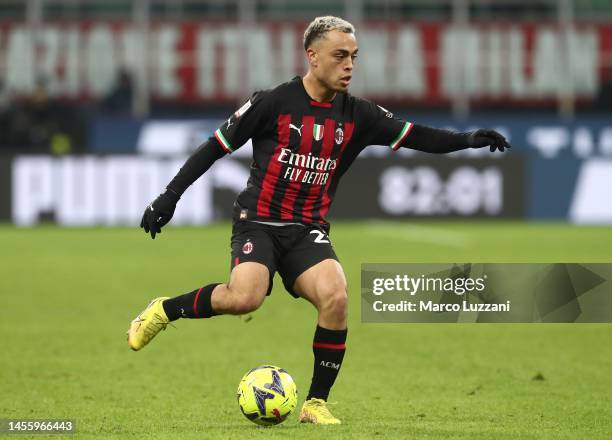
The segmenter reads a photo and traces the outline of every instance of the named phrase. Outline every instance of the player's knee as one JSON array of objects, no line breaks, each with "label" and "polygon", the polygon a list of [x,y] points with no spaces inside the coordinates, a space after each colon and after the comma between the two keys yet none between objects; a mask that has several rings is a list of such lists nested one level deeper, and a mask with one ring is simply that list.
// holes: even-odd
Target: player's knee
[{"label": "player's knee", "polygon": [[322,306],[326,313],[341,318],[346,316],[348,305],[348,297],[345,285],[337,285],[335,286],[330,286],[331,288],[325,292]]},{"label": "player's knee", "polygon": [[265,299],[268,287],[268,282],[266,278],[265,282],[249,281],[251,282],[239,282],[236,280],[228,286],[229,290],[230,306],[232,314],[243,314],[251,312],[259,308]]},{"label": "player's knee", "polygon": [[237,295],[234,305],[233,309],[236,314],[243,314],[251,312],[256,310],[260,307],[263,302],[263,298],[258,295],[248,294],[243,294],[241,295]]}]

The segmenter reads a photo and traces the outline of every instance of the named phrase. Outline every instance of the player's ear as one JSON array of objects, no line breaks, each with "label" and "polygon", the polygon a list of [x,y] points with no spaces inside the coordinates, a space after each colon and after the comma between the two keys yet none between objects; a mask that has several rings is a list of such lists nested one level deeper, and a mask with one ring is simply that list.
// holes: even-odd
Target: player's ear
[{"label": "player's ear", "polygon": [[308,62],[310,66],[315,67],[318,65],[317,54],[315,50],[309,47],[306,51]]}]

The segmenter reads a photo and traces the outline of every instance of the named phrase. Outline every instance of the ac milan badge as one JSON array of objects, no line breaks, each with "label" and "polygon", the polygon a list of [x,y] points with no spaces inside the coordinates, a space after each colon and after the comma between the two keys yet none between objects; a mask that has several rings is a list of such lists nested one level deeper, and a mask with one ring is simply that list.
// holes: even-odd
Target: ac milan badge
[{"label": "ac milan badge", "polygon": [[253,250],[254,246],[252,242],[248,241],[243,245],[242,250],[242,252],[245,254],[250,254]]},{"label": "ac milan badge", "polygon": [[337,128],[335,132],[335,140],[336,144],[340,144],[343,142],[344,136],[343,131],[341,128]]}]

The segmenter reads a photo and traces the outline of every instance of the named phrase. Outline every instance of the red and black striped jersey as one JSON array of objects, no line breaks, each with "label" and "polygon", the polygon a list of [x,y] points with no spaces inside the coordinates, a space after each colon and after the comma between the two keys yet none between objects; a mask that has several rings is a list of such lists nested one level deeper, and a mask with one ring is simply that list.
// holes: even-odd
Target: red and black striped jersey
[{"label": "red and black striped jersey", "polygon": [[326,216],[341,178],[361,151],[369,144],[387,145],[396,150],[408,136],[414,124],[396,118],[393,114],[369,101],[352,96],[347,93],[337,93],[332,102],[323,103],[312,100],[307,93],[299,76],[273,89],[256,93],[215,132],[215,137],[225,151],[230,154],[252,138],[253,157],[247,186],[239,195],[235,203],[234,220],[244,219],[277,222],[326,223]]}]

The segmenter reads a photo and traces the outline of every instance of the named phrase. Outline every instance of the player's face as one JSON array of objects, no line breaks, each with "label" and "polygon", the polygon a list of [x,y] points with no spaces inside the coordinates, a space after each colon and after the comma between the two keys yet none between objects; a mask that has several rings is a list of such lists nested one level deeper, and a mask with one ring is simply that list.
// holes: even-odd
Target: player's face
[{"label": "player's face", "polygon": [[326,33],[324,37],[316,41],[312,48],[312,53],[309,53],[310,62],[312,71],[320,83],[324,84],[327,88],[336,92],[343,92],[347,91],[351,81],[353,72],[353,67],[358,50],[356,39],[354,34],[346,33],[335,30]]}]

